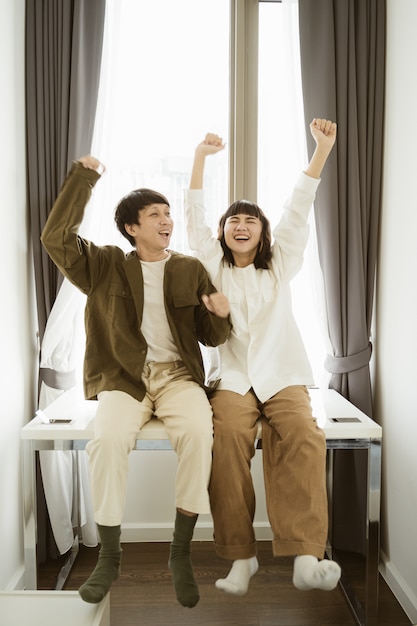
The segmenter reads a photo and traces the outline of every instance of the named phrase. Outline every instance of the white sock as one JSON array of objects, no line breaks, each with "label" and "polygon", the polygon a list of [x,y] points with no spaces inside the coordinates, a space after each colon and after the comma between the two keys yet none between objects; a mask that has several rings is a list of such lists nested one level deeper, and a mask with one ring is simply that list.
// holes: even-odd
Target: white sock
[{"label": "white sock", "polygon": [[227,577],[223,579],[218,579],[215,584],[216,588],[221,590],[227,593],[240,596],[246,594],[248,589],[250,578],[258,571],[258,561],[255,556],[247,559],[242,559],[234,561],[231,569]]},{"label": "white sock", "polygon": [[294,563],[293,584],[300,590],[318,589],[327,590],[331,590],[336,587],[341,575],[341,571],[340,567],[335,561],[324,559],[320,561],[315,556],[306,555],[296,556]]}]

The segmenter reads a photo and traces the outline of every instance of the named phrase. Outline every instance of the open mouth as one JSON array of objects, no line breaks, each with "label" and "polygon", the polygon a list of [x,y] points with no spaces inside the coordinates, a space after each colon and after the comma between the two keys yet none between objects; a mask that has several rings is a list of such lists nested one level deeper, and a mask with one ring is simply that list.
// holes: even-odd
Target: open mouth
[{"label": "open mouth", "polygon": [[237,235],[233,238],[237,241],[248,241],[249,239],[249,237],[245,235]]}]

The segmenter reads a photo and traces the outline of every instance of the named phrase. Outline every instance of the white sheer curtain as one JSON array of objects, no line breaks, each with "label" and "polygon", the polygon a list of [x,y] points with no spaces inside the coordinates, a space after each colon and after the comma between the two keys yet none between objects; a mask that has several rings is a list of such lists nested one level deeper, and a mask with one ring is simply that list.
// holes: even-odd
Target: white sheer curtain
[{"label": "white sheer curtain", "polygon": [[[72,547],[74,538],[73,528],[79,529],[80,537],[85,546],[97,546],[97,532],[93,517],[89,489],[89,480],[86,454],[82,452],[60,451],[41,451],[39,455],[45,496],[53,534],[60,554],[64,554]],[[47,322],[42,345],[40,367],[52,371],[52,384],[61,378],[65,381],[59,388],[41,382],[39,408],[43,409],[59,397],[67,389],[65,379],[67,374],[74,372],[77,395],[82,399],[81,367],[84,338],[83,316],[85,296],[65,279],[62,284]],[[78,484],[78,490],[74,489],[74,484]]]},{"label": "white sheer curtain", "polygon": [[[272,223],[276,225],[286,197],[290,194],[300,172],[305,168],[307,161],[307,151],[305,133],[299,43],[298,0],[283,0],[279,3],[260,2],[259,65],[259,114],[258,133],[259,139],[258,162],[258,202]],[[323,366],[327,350],[328,335],[327,330],[327,316],[324,304],[322,275],[318,259],[314,211],[310,215],[310,234],[303,267],[292,283],[293,310],[311,362],[316,384],[322,386],[327,375]]]}]

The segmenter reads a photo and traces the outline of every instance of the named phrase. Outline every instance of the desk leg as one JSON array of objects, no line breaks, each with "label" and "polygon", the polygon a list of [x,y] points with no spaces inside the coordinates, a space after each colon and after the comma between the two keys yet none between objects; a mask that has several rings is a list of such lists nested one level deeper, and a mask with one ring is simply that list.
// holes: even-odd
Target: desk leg
[{"label": "desk leg", "polygon": [[[377,626],[378,610],[379,566],[380,538],[380,499],[381,477],[381,440],[371,440],[367,448],[367,499],[366,530],[365,601],[363,607],[351,586],[347,577],[342,569],[340,585],[357,624],[361,626]],[[329,509],[329,546],[327,551],[328,557],[338,560],[335,552],[332,548],[332,524],[333,504],[332,500],[333,480],[333,449],[328,449],[327,470]]]},{"label": "desk leg", "polygon": [[334,474],[334,451],[338,448],[328,447],[327,452],[327,486],[328,508],[328,539],[326,553],[328,558],[339,563],[342,569],[341,576],[339,584],[351,611],[358,626],[365,626],[365,612],[355,592],[352,588],[343,568],[343,564],[338,557],[337,553],[333,547],[333,496]]},{"label": "desk leg", "polygon": [[79,454],[78,450],[67,453],[72,455],[72,463],[73,489],[75,494],[75,498],[73,498],[73,503],[76,509],[73,513],[77,521],[77,527],[72,546],[67,558],[58,575],[55,587],[56,590],[62,590],[66,582],[79,551],[79,540],[81,524],[80,513],[81,508],[80,499],[79,461]]},{"label": "desk leg", "polygon": [[367,514],[367,540],[366,573],[365,605],[366,621],[366,626],[376,626],[377,622],[378,606],[379,574],[380,530],[380,499],[381,477],[381,440],[372,440],[368,452],[368,491]]},{"label": "desk leg", "polygon": [[328,447],[326,458],[327,487],[328,511],[328,539],[326,552],[329,559],[333,559],[333,552],[332,548],[333,542],[333,486],[334,464],[334,450]]},{"label": "desk leg", "polygon": [[26,590],[37,590],[37,564],[36,553],[37,535],[36,512],[36,459],[32,441],[26,440],[22,442],[22,484],[24,528],[23,526],[24,540],[24,559],[25,575],[24,577]]}]

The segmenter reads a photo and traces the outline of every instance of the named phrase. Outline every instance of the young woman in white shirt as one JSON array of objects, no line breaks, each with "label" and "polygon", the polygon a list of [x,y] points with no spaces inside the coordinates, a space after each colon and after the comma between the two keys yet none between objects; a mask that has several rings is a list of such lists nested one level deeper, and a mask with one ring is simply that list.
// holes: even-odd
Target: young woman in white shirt
[{"label": "young woman in white shirt", "polygon": [[267,509],[273,535],[272,547],[274,556],[294,556],[293,584],[300,589],[334,589],[340,577],[340,567],[333,561],[324,559],[328,528],[328,516],[325,471],[326,461],[325,433],[316,425],[312,412],[308,388],[314,381],[303,343],[292,313],[290,290],[290,281],[301,267],[308,236],[308,217],[324,166],[336,140],[336,124],[326,119],[314,119],[309,127],[317,146],[310,162],[301,174],[285,207],[283,215],[271,236],[269,221],[255,203],[243,200],[234,202],[220,219],[217,237],[213,236],[205,216],[203,185],[205,158],[224,149],[222,138],[209,133],[196,149],[189,189],[186,195],[186,216],[189,244],[206,267],[216,288],[227,296],[231,306],[232,335],[220,348],[220,383],[210,398],[214,417],[213,465],[210,486],[210,502],[214,525],[215,548],[218,555],[234,562],[227,577],[216,581],[216,587],[227,593],[245,595],[250,579],[258,569],[256,542],[253,526],[255,497],[250,468],[254,453],[258,418],[263,415],[263,464]]}]

